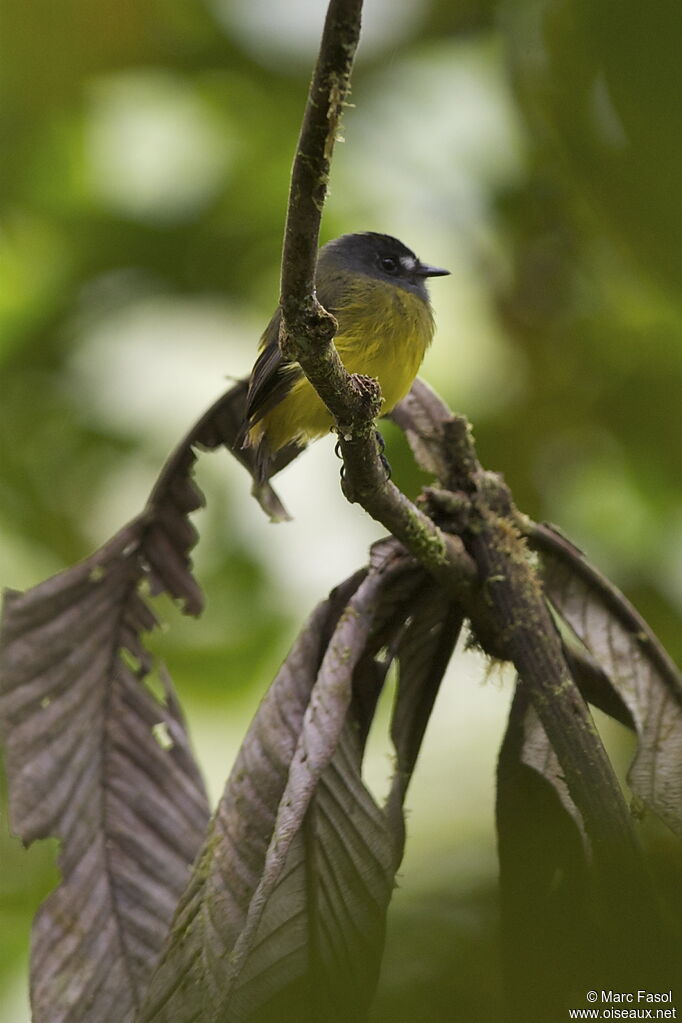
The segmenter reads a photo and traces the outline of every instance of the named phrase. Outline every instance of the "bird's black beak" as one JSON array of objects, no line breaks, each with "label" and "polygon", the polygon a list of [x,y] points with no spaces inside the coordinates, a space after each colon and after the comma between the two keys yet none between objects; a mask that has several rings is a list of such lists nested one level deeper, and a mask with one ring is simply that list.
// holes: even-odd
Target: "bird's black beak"
[{"label": "bird's black beak", "polygon": [[441,268],[421,263],[419,263],[415,270],[416,275],[424,278],[450,275],[450,271],[446,269]]}]

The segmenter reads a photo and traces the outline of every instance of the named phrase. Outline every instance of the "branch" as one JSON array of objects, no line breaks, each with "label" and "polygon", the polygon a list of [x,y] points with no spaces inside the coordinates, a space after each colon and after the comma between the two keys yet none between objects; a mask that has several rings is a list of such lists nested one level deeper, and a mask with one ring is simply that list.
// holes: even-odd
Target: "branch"
[{"label": "branch", "polygon": [[335,419],[345,468],[344,493],[385,526],[453,595],[461,595],[475,578],[475,568],[458,537],[446,535],[387,479],[374,436],[374,421],[381,408],[381,394],[376,380],[348,375],[333,344],[337,321],[318,302],[315,293],[315,273],[320,221],[327,188],[331,159],[341,114],[349,93],[352,64],[359,37],[362,0],[330,0],[318,59],[310,88],[293,168],[283,248],[280,303],[282,311],[280,344],[287,357],[296,360]]},{"label": "branch", "polygon": [[[584,563],[578,567],[572,546],[544,527],[536,527],[516,510],[501,478],[481,469],[468,421],[455,415],[423,381],[417,380],[408,396],[391,415],[404,431],[419,465],[442,480],[446,490],[427,489],[428,506],[441,525],[459,532],[477,565],[482,592],[474,590],[466,608],[477,638],[489,654],[513,661],[560,764],[570,795],[580,812],[593,848],[595,862],[612,918],[622,923],[624,910],[642,919],[647,915],[648,884],[627,808],[587,707],[579,693],[565,659],[561,639],[548,610],[546,598],[521,534],[529,532],[531,545],[569,548],[571,565],[585,572],[594,570]],[[631,621],[642,628],[643,623],[630,607]],[[612,594],[612,600],[622,607],[623,597]],[[655,642],[647,633],[647,648]]]},{"label": "branch", "polygon": [[[386,479],[375,440],[373,420],[381,408],[377,382],[347,374],[333,345],[335,322],[316,300],[314,282],[319,227],[338,121],[348,92],[352,62],[359,35],[361,0],[331,0],[316,68],[306,108],[293,169],[282,265],[282,325],[279,341],[286,356],[297,361],[335,419],[345,468],[344,490],[348,498],[358,502],[393,533],[445,587],[463,600],[478,636],[495,654],[514,661],[559,760],[571,795],[582,814],[591,840],[607,914],[623,921],[622,884],[626,885],[636,919],[647,889],[638,844],[615,777],[589,713],[565,662],[559,637],[547,609],[542,588],[515,522],[510,496],[498,478],[481,470],[467,422],[437,408],[433,425],[445,465],[442,480],[449,492],[445,521],[450,530],[463,536],[447,536]],[[478,571],[479,587],[470,586]],[[431,506],[438,512],[438,504],[433,494]]]},{"label": "branch", "polygon": [[571,797],[582,815],[591,843],[601,893],[609,918],[622,924],[624,920],[639,921],[648,917],[652,900],[631,818],[589,711],[568,669],[558,632],[549,613],[542,587],[516,523],[518,516],[502,478],[483,471],[479,463],[468,422],[461,417],[452,417],[443,424],[443,449],[450,460],[450,472],[445,484],[449,491],[464,492],[471,499],[464,543],[476,562],[489,606],[496,641],[504,643],[506,657],[514,663],[560,764]]},{"label": "branch", "polygon": [[315,276],[320,222],[326,196],[332,155],[342,111],[350,90],[351,69],[360,34],[362,0],[330,0],[318,57],[309,92],[293,165],[282,256],[281,295],[282,320],[281,345],[286,354],[297,359],[303,352],[311,356],[317,348],[324,350],[328,371],[337,373],[337,386],[347,385],[349,379],[337,354],[329,349],[336,327],[335,319],[317,302],[315,294]]}]

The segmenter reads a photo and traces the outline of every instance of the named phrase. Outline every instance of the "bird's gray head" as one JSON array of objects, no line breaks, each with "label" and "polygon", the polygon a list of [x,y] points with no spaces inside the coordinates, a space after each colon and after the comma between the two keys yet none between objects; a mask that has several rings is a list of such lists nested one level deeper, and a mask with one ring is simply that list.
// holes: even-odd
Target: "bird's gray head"
[{"label": "bird's gray head", "polygon": [[427,301],[428,297],[425,284],[426,278],[449,275],[450,271],[422,263],[411,249],[392,236],[371,232],[345,234],[328,243],[321,250],[319,259],[330,267],[362,274],[402,288],[418,295]]}]

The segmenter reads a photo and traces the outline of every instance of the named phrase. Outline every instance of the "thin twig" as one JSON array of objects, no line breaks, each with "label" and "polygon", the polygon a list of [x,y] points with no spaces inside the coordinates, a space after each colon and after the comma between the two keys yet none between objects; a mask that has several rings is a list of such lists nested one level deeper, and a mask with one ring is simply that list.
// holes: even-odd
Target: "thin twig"
[{"label": "thin twig", "polygon": [[[284,241],[281,282],[282,305],[285,318],[298,316],[302,298],[314,296],[314,288],[319,227],[327,190],[332,156],[342,113],[349,93],[352,66],[360,34],[362,0],[330,0],[318,57],[312,79],[293,166]],[[306,346],[306,337],[296,339],[299,346]]]}]

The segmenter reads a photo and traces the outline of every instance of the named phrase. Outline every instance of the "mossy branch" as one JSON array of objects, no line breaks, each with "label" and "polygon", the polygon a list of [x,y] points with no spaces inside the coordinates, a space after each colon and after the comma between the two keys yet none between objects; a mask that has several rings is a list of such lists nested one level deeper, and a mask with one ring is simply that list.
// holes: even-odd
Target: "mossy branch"
[{"label": "mossy branch", "polygon": [[514,507],[511,495],[500,476],[484,471],[478,461],[471,430],[465,418],[449,415],[443,410],[443,452],[451,466],[445,482],[447,490],[466,494],[470,500],[463,540],[478,569],[481,588],[487,606],[485,618],[479,627],[475,606],[469,608],[477,635],[488,638],[492,626],[493,652],[513,662],[561,766],[568,790],[581,814],[590,841],[598,884],[597,892],[609,920],[636,925],[654,919],[654,900],[629,811],[589,710],[571,674],[531,554],[517,524],[522,518]]}]

